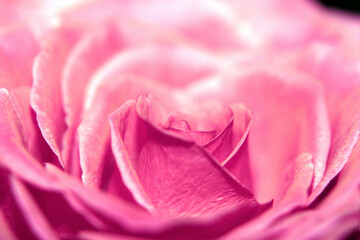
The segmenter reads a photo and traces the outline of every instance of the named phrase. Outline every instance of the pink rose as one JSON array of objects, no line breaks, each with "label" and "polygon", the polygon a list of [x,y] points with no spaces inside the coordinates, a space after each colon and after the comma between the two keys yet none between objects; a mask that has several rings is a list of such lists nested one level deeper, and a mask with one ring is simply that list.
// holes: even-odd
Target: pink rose
[{"label": "pink rose", "polygon": [[340,239],[359,236],[360,208],[360,47],[360,20],[340,13],[328,12],[311,2],[303,1],[267,0],[240,1],[232,0],[125,1],[109,0],[87,1],[62,8],[43,1],[3,1],[0,12],[0,124],[0,239],[198,239]]}]

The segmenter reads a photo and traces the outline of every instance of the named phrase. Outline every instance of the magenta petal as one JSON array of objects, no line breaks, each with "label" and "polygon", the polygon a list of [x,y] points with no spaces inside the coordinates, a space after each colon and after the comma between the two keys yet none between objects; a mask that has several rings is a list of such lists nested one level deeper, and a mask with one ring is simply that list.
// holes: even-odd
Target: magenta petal
[{"label": "magenta petal", "polygon": [[194,131],[188,130],[190,131],[176,129],[174,128],[166,128],[166,130],[177,135],[182,137],[183,138],[188,140],[189,141],[194,141],[197,145],[202,146],[210,142],[216,135],[215,131]]},{"label": "magenta petal", "polygon": [[0,212],[0,239],[14,240],[18,239],[15,236],[15,235],[11,230],[2,211],[1,209]]},{"label": "magenta petal", "polygon": [[233,122],[235,120],[231,119],[230,123],[226,127],[224,130],[213,139],[211,141],[204,145],[204,148],[211,153],[211,155],[215,157],[215,159],[219,161],[218,162],[222,164],[231,152],[233,148],[232,143]]},{"label": "magenta petal", "polygon": [[[110,116],[112,135],[113,150],[125,183],[133,193],[135,198],[144,206],[151,210],[155,207],[157,212],[161,215],[168,215],[178,217],[183,216],[198,216],[213,213],[219,210],[229,208],[233,206],[242,205],[255,206],[259,204],[252,198],[252,194],[232,178],[213,158],[192,142],[188,142],[175,137],[163,130],[158,129],[149,122],[150,103],[144,96],[140,96],[136,106],[134,102],[127,102]],[[132,139],[126,139],[129,135]]]},{"label": "magenta petal", "polygon": [[11,177],[10,180],[11,189],[18,206],[21,210],[24,217],[35,235],[40,239],[59,239],[53,228],[51,226],[44,215],[41,211],[29,192],[23,183],[15,178],[16,177]]},{"label": "magenta petal", "polygon": [[62,139],[65,129],[64,115],[61,97],[60,84],[62,80],[62,69],[68,53],[78,37],[76,33],[67,30],[56,32],[49,38],[41,52],[36,59],[34,66],[34,80],[31,95],[31,105],[37,115],[38,124],[45,139],[60,161],[63,166],[67,169],[69,168],[64,161],[61,155],[62,145]]},{"label": "magenta petal", "polygon": [[15,234],[16,230],[14,232],[14,221],[8,217],[11,215],[11,217],[16,219],[15,215],[17,214],[13,212],[10,215],[9,212],[11,211],[9,205],[13,205],[12,202],[9,197],[8,174],[5,172],[1,166],[0,171],[0,239],[8,239],[13,240],[17,239]]},{"label": "magenta petal", "polygon": [[[138,153],[139,143],[136,138],[136,132],[139,128],[140,124],[135,111],[135,101],[127,101],[122,106],[109,116],[111,132],[112,146],[118,167],[121,173],[122,179],[133,195],[136,201],[151,212],[155,212],[155,209],[152,203],[144,189],[137,174],[132,162],[132,158],[138,158]],[[128,137],[127,144],[122,140],[123,136]],[[127,126],[122,122],[128,122]],[[126,131],[130,129],[130,132]],[[128,145],[126,148],[125,144]]]},{"label": "magenta petal", "polygon": [[143,238],[135,236],[124,235],[120,234],[108,233],[96,231],[82,231],[76,236],[80,239],[102,240],[141,240],[146,238]]},{"label": "magenta petal", "polygon": [[70,191],[73,196],[81,203],[81,206],[85,206],[95,212],[100,214],[102,218],[105,218],[115,222],[120,226],[127,228],[126,229],[135,231],[142,228],[147,229],[163,227],[159,223],[160,219],[156,222],[154,218],[141,209],[128,204],[121,199],[112,196],[97,190],[84,187],[77,179],[73,178],[57,168],[50,164],[46,164],[46,169],[61,182],[62,186],[66,191]]},{"label": "magenta petal", "polygon": [[233,111],[234,121],[232,135],[232,143],[233,149],[231,153],[221,164],[232,173],[240,182],[242,184],[249,189],[252,190],[252,176],[250,168],[248,142],[248,136],[251,126],[253,122],[253,117],[250,111],[242,104],[236,104],[230,107]]}]

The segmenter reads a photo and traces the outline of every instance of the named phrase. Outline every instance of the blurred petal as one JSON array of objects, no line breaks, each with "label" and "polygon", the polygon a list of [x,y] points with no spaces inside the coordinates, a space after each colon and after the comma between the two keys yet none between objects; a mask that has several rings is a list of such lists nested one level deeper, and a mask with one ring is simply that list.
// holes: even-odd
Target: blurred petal
[{"label": "blurred petal", "polygon": [[[26,27],[22,27],[22,28],[14,30],[2,32],[0,34],[0,87],[2,87],[10,89],[14,87],[29,86],[30,88],[32,81],[32,64],[35,57],[39,50],[39,47],[32,32]],[[19,46],[21,46],[21,51],[19,51]]]},{"label": "blurred petal", "polygon": [[15,235],[10,228],[2,211],[0,211],[0,237],[1,239],[16,240],[17,238],[16,239]]},{"label": "blurred petal", "polygon": [[40,239],[59,239],[53,228],[51,226],[44,215],[39,208],[34,200],[31,195],[23,184],[13,176],[10,180],[11,187],[14,197],[22,212],[23,216],[26,220],[34,234]]}]

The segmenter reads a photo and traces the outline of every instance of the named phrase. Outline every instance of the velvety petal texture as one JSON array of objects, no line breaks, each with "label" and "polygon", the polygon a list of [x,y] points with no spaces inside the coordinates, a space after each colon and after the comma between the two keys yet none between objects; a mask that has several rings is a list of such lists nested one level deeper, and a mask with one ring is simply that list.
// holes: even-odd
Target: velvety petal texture
[{"label": "velvety petal texture", "polygon": [[[112,129],[113,149],[121,172],[130,189],[134,189],[134,194],[145,207],[152,211],[155,210],[160,215],[183,217],[188,216],[201,216],[233,206],[242,204],[250,206],[258,206],[251,194],[234,179],[209,155],[199,146],[184,139],[178,138],[165,130],[159,129],[151,119],[154,114],[156,118],[159,111],[151,102],[151,97],[140,96],[136,103],[128,102],[110,116]],[[137,183],[136,188],[133,183]]]},{"label": "velvety petal texture", "polygon": [[35,0],[0,0],[0,239],[260,239],[358,239],[360,226],[360,20],[358,16],[327,10],[313,1],[259,0],[248,1],[220,0],[129,1],[105,0],[49,1]]}]

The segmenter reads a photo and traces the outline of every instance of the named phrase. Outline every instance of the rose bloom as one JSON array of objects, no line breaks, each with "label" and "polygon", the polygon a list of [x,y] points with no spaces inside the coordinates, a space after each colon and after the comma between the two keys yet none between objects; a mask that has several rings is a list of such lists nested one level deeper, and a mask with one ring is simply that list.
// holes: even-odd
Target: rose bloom
[{"label": "rose bloom", "polygon": [[0,239],[273,239],[342,239],[359,237],[360,207],[360,19],[337,12],[330,12],[310,1],[262,0],[245,1],[227,0],[124,1],[114,0],[83,1],[67,6],[38,0],[18,1],[2,0],[0,7]]}]

